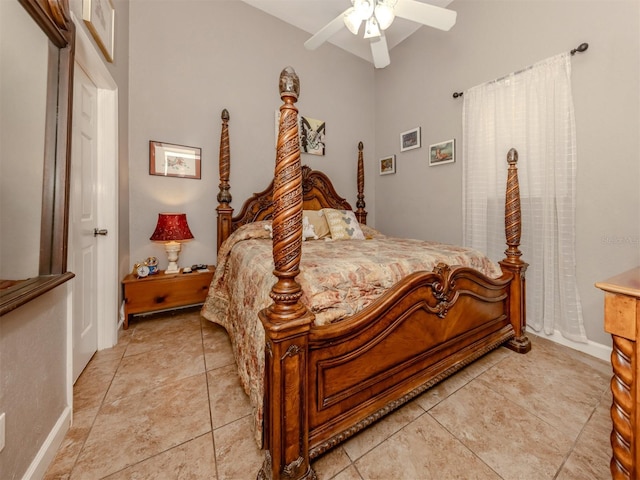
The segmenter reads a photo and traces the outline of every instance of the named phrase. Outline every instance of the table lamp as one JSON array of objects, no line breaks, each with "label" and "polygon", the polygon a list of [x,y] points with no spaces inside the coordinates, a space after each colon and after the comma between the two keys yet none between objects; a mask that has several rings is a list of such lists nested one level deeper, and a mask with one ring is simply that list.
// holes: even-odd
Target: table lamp
[{"label": "table lamp", "polygon": [[179,268],[177,262],[181,246],[180,242],[183,241],[193,239],[194,237],[188,226],[186,215],[185,213],[159,213],[157,224],[155,230],[149,240],[160,242],[165,242],[165,248],[169,263],[167,268],[164,274],[179,273]]}]

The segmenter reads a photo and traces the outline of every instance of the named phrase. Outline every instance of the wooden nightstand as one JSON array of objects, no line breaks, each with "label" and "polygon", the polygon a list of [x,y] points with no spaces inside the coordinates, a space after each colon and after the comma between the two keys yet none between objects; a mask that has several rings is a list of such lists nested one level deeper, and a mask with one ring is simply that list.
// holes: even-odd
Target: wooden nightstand
[{"label": "wooden nightstand", "polygon": [[164,270],[144,278],[138,278],[133,274],[127,275],[122,282],[124,290],[124,329],[128,328],[129,321],[132,315],[140,313],[145,313],[205,303],[204,302],[215,271],[215,266],[209,266],[206,272],[196,271],[186,274],[182,273],[170,274],[165,274]]}]

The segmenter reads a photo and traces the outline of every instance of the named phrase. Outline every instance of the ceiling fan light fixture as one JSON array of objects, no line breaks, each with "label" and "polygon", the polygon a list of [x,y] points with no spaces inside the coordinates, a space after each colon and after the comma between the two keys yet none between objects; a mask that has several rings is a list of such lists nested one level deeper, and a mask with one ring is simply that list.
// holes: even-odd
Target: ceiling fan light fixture
[{"label": "ceiling fan light fixture", "polygon": [[366,20],[373,15],[376,2],[376,0],[352,0],[352,4],[354,9],[359,16],[362,21]]},{"label": "ceiling fan light fixture", "polygon": [[387,2],[383,0],[378,3],[375,7],[375,16],[377,20],[378,25],[381,30],[386,30],[393,23],[395,16],[392,2]]},{"label": "ceiling fan light fixture", "polygon": [[[351,0],[351,6],[339,14],[319,30],[303,44],[307,50],[314,50],[335,35],[345,26],[353,35],[358,35],[362,24],[365,24],[364,38],[369,40],[371,52],[371,59],[376,68],[383,68],[390,64],[389,47],[386,40],[385,32],[392,24],[396,17],[441,30],[448,31],[456,22],[457,12],[425,2],[433,0]],[[352,51],[346,46],[347,51]],[[361,55],[353,50],[356,55]]]},{"label": "ceiling fan light fixture", "polygon": [[345,25],[352,34],[357,35],[361,24],[362,24],[362,19],[360,13],[353,7],[345,12],[343,18]]},{"label": "ceiling fan light fixture", "polygon": [[381,35],[380,29],[376,20],[375,16],[371,16],[366,22],[365,26],[364,37],[365,39],[369,38],[380,37]]},{"label": "ceiling fan light fixture", "polygon": [[343,20],[345,25],[352,34],[358,35],[361,24],[365,21],[365,29],[364,38],[370,38],[379,37],[381,30],[385,30],[391,25],[395,18],[394,7],[397,0],[352,0],[352,7],[346,10],[343,15]]}]

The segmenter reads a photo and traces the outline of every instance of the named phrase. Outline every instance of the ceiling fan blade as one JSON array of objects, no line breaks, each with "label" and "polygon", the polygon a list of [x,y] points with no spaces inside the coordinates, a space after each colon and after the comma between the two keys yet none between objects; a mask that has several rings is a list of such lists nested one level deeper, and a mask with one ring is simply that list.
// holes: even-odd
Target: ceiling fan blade
[{"label": "ceiling fan blade", "polygon": [[348,9],[347,9],[323,27],[304,43],[305,48],[309,50],[314,50],[345,26],[343,17]]},{"label": "ceiling fan blade", "polygon": [[379,37],[371,38],[370,42],[371,46],[371,51],[374,63],[375,68],[384,68],[390,64],[390,58],[387,43],[384,34]]},{"label": "ceiling fan blade", "polygon": [[421,24],[442,30],[447,31],[456,23],[457,12],[440,7],[414,0],[398,0],[395,10],[395,15]]}]

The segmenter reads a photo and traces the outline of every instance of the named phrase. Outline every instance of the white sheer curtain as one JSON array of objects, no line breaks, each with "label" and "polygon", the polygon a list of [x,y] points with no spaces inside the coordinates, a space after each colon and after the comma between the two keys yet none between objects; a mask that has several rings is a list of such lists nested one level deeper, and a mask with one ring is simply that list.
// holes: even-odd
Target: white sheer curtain
[{"label": "white sheer curtain", "polygon": [[504,201],[507,167],[506,156],[509,149],[514,146],[519,154],[518,169],[522,202],[522,245],[523,259],[530,264],[527,273],[527,325],[535,331],[551,335],[558,331],[569,340],[587,342],[575,273],[575,183],[577,162],[574,113],[571,89],[571,68],[569,53],[544,60],[522,71],[464,91],[462,155],[463,159],[463,240],[465,245],[487,252],[495,260],[503,260],[505,247],[504,220]]}]

